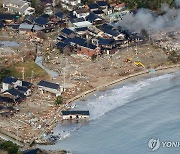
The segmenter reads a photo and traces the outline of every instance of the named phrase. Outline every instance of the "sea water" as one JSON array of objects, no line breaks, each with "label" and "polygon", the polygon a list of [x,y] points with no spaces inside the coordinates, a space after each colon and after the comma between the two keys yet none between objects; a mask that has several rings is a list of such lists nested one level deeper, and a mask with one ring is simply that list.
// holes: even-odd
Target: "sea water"
[{"label": "sea water", "polygon": [[163,147],[161,143],[159,147],[152,152],[153,148],[149,148],[148,143],[150,139],[159,139],[160,142],[164,141],[171,142],[176,141],[176,142],[180,141],[180,72],[157,76],[156,75],[136,81],[130,81],[122,85],[122,84],[108,90],[99,92],[90,97],[86,100],[77,102],[77,108],[75,109],[89,110],[91,115],[89,122],[81,123],[73,123],[65,122],[58,125],[54,130],[54,134],[63,136],[55,145],[47,146],[40,146],[44,149],[55,150],[65,149],[75,154],[145,154],[149,153],[168,154],[180,154],[180,147]]}]

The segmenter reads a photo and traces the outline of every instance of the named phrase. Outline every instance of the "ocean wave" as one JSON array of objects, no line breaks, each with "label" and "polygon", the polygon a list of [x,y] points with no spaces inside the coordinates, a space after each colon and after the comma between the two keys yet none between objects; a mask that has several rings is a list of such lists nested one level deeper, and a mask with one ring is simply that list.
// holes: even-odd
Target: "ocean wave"
[{"label": "ocean wave", "polygon": [[156,82],[160,80],[168,79],[172,79],[174,76],[174,74],[166,74],[164,75],[158,76],[147,79],[142,81],[137,81],[139,82],[131,84],[115,89],[106,91],[95,99],[92,99],[87,102],[87,108],[90,112],[90,120],[94,120],[98,118],[99,118],[112,110],[124,105],[127,103],[128,103],[129,99],[130,98],[136,93],[145,87],[149,86],[150,85],[154,82]]},{"label": "ocean wave", "polygon": [[[126,104],[127,103],[129,103],[129,99],[136,93],[146,87],[150,85],[154,82],[165,79],[172,79],[174,76],[174,74],[167,74],[163,75],[150,78],[145,80],[139,81],[135,83],[126,85],[119,88],[114,89],[101,92],[100,94],[96,93],[92,99],[88,99],[87,102],[83,102],[83,108],[81,105],[82,102],[79,102],[77,108],[76,107],[77,111],[79,109],[89,110],[90,112],[90,121],[101,117],[107,113],[113,110]],[[71,134],[79,129],[82,125],[76,124],[74,124],[70,126],[69,127],[65,125],[64,126],[62,125],[57,126],[54,130],[54,134],[57,135],[59,134],[60,140],[62,140],[66,138],[71,136]],[[85,107],[84,104],[84,103],[86,103]]]}]

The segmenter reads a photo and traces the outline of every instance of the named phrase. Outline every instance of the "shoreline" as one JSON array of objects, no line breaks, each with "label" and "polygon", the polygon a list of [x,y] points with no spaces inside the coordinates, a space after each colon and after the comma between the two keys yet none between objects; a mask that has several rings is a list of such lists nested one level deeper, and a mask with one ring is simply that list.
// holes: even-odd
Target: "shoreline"
[{"label": "shoreline", "polygon": [[[111,82],[97,87],[90,90],[84,92],[66,101],[66,104],[70,104],[80,100],[86,98],[99,91],[103,91],[108,89],[109,88],[126,81],[130,79],[138,78],[145,76],[143,77],[147,77],[154,74],[159,75],[168,73],[172,73],[177,71],[180,70],[180,64],[178,64],[174,65],[161,67],[159,67],[155,69],[150,69],[146,70],[136,73],[125,76]],[[49,126],[50,127],[45,128],[45,130],[41,133],[40,134],[46,133],[52,131],[57,123],[60,122],[58,119],[54,119]],[[54,116],[60,116],[60,111],[64,110],[67,108],[65,107],[60,106],[56,113],[55,112]],[[8,134],[4,132],[3,131],[3,136],[6,136],[12,138],[14,140],[16,140],[16,136],[14,139],[14,136]],[[151,70],[155,70],[155,72],[154,73],[150,73]],[[38,141],[40,138],[40,136],[38,136],[37,139]],[[24,145],[28,145],[26,144],[24,143]],[[36,144],[40,144],[42,143],[38,143]],[[1,130],[0,132],[1,134]],[[1,135],[0,137],[1,139]],[[33,141],[35,141],[34,139]]]},{"label": "shoreline", "polygon": [[[152,74],[160,75],[161,74],[174,72],[179,69],[180,69],[180,64],[176,64],[176,65],[167,66],[161,67],[159,67],[155,69],[150,69],[146,70],[136,73],[125,76],[111,82],[104,85],[99,86],[90,90],[84,92],[66,101],[68,102],[65,103],[69,104],[79,100],[82,98],[88,97],[89,96],[93,93],[98,91],[105,90],[110,87],[120,83],[129,79],[131,79],[136,77],[140,78],[139,77],[143,75],[148,76]],[[150,73],[151,70],[155,70],[155,72],[154,73]]]}]

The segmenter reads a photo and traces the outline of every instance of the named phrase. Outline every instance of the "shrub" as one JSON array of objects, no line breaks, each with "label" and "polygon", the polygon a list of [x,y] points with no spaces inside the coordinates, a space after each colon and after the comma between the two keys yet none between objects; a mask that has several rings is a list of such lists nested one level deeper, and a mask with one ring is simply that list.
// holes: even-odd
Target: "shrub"
[{"label": "shrub", "polygon": [[98,55],[93,54],[91,57],[91,60],[94,62],[96,60],[97,56]]},{"label": "shrub", "polygon": [[12,143],[14,142],[8,141],[3,142],[1,145],[0,145],[2,149],[6,150],[7,152],[8,150],[8,154],[17,154],[18,150],[18,148],[17,144]]},{"label": "shrub", "polygon": [[55,101],[55,104],[58,105],[63,103],[63,99],[62,96],[58,96]]}]

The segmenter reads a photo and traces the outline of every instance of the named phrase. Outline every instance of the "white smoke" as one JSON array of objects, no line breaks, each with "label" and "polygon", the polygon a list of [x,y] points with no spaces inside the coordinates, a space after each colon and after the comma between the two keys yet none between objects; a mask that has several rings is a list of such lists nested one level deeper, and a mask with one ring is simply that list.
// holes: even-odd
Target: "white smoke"
[{"label": "white smoke", "polygon": [[180,0],[175,0],[175,3],[177,7],[180,7]]},{"label": "white smoke", "polygon": [[[117,24],[117,26],[121,26],[131,31],[138,32],[139,32],[143,29],[147,30],[148,31],[157,31],[162,29],[166,27],[169,27],[180,28],[180,9],[171,8],[170,9],[168,5],[164,4],[163,4],[161,8],[161,10],[165,13],[162,15],[157,15],[153,12],[151,10],[145,9],[139,9],[135,15],[130,14],[130,13],[125,15],[122,20],[120,20]],[[180,4],[180,0],[176,0],[176,5],[178,6]]]}]

